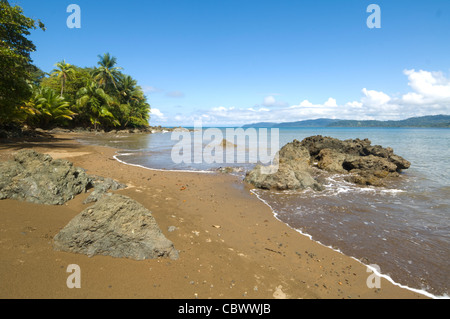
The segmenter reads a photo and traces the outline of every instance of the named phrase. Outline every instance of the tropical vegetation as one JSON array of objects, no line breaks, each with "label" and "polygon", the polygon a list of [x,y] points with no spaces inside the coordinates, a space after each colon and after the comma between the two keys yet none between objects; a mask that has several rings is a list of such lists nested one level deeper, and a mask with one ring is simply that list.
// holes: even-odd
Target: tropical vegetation
[{"label": "tropical vegetation", "polygon": [[49,73],[44,72],[32,64],[30,53],[36,50],[35,46],[27,37],[32,29],[41,29],[45,31],[45,25],[41,22],[25,17],[22,9],[18,6],[12,6],[5,0],[0,1],[0,126],[12,123],[26,124],[32,127],[50,128],[55,126],[64,127],[90,127],[96,129],[127,128],[148,126],[150,106],[142,89],[132,77],[122,72],[122,68],[117,65],[117,58],[107,53],[98,56],[97,65],[92,67],[81,67],[68,63],[64,59],[56,63],[54,69]]}]

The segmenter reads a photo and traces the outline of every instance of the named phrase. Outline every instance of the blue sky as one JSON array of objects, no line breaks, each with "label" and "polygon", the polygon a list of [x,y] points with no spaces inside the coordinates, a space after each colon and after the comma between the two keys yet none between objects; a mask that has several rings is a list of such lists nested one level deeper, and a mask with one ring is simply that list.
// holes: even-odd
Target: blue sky
[{"label": "blue sky", "polygon": [[[131,0],[127,1],[85,0],[10,0],[23,7],[26,15],[44,21],[47,32],[34,31],[31,36],[38,49],[32,56],[36,65],[49,73],[56,62],[64,59],[69,63],[81,66],[94,66],[98,60],[97,55],[108,52],[117,57],[119,65],[124,68],[124,72],[136,78],[145,91],[153,110],[150,125],[192,125],[194,120],[201,119],[206,126],[230,126],[262,121],[284,122],[324,117],[364,119],[396,119],[431,114],[450,114],[450,0],[415,1],[409,0],[382,1],[346,0],[339,1],[261,0]],[[69,15],[66,11],[67,6],[73,3],[81,7],[81,29],[69,29],[65,23]],[[379,5],[381,12],[381,29],[368,29],[366,22],[370,14],[365,11],[371,2]]]}]

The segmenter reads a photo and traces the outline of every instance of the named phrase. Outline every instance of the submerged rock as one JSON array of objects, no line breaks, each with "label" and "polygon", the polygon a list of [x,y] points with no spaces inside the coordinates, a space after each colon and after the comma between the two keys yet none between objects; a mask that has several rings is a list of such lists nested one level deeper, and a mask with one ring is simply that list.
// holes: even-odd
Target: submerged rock
[{"label": "submerged rock", "polygon": [[78,215],[54,237],[54,250],[84,254],[91,257],[95,255],[105,255],[141,260],[163,257],[178,259],[178,251],[174,248],[173,243],[164,236],[151,213],[142,205],[126,196],[114,194],[110,196],[105,196],[92,206],[86,209]]},{"label": "submerged rock", "polygon": [[12,161],[0,163],[0,199],[12,199],[25,201],[34,203],[54,205],[61,205],[70,200],[75,196],[85,191],[91,182],[91,178],[87,175],[83,169],[75,167],[69,161],[60,159],[54,160],[51,156],[38,153],[32,150],[22,150],[17,153]]},{"label": "submerged rock", "polygon": [[225,139],[222,139],[221,143],[219,144],[224,148],[232,148],[237,147],[237,145]]}]

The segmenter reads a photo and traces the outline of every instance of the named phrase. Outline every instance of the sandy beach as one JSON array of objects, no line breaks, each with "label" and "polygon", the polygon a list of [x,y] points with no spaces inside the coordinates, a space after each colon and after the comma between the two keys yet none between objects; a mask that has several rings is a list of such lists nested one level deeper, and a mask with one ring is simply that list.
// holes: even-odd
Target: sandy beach
[{"label": "sandy beach", "polygon": [[[89,194],[82,194],[62,206],[50,206],[7,200],[0,200],[0,298],[123,298],[178,299],[253,299],[380,298],[426,298],[425,296],[397,286],[381,277],[381,288],[367,288],[367,278],[372,275],[362,263],[313,241],[297,232],[275,218],[270,208],[251,193],[251,188],[236,177],[228,174],[212,174],[160,171],[126,165],[115,160],[116,149],[82,144],[76,140],[80,135],[67,133],[44,139],[10,141],[0,144],[0,161],[10,160],[14,153],[25,148],[48,154],[55,158],[67,159],[91,174],[109,177],[126,184],[128,188],[114,192],[133,198],[151,211],[164,234],[179,251],[179,260],[159,259],[140,261],[102,256],[87,257],[83,255],[53,251],[52,238],[74,217],[89,206],[82,203]],[[66,284],[67,267],[72,264],[79,265],[81,270],[81,289],[69,289]]]}]

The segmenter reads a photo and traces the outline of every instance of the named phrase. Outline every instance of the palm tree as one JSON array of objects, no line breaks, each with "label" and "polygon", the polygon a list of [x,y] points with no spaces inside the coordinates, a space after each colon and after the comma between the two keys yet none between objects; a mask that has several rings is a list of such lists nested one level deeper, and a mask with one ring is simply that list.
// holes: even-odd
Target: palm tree
[{"label": "palm tree", "polygon": [[107,125],[111,125],[115,126],[120,124],[111,112],[110,110],[115,100],[102,89],[99,84],[91,79],[87,82],[86,86],[80,89],[78,93],[77,106],[81,112],[88,116],[90,121],[94,126],[95,131],[98,125],[103,123]]},{"label": "palm tree", "polygon": [[99,60],[97,64],[100,66],[93,70],[93,74],[95,78],[98,82],[104,89],[108,89],[112,84],[117,91],[117,87],[116,83],[121,75],[120,71],[122,68],[115,66],[117,63],[117,59],[109,54],[110,53],[106,53],[102,56],[98,55]]},{"label": "palm tree", "polygon": [[65,62],[65,60],[63,60],[55,64],[57,68],[52,71],[52,76],[56,76],[57,78],[61,80],[61,97],[63,97],[64,90],[67,79],[69,79],[75,74],[75,70],[73,66]]},{"label": "palm tree", "polygon": [[132,78],[133,77],[126,75],[128,76],[122,76],[118,84],[119,97],[120,109],[121,113],[122,125],[125,127],[129,125],[136,126],[144,126],[148,125],[150,106],[147,102],[144,94],[140,86],[137,85],[137,81]]},{"label": "palm tree", "polygon": [[34,119],[38,122],[40,127],[48,127],[51,123],[55,124],[62,121],[67,120],[72,120],[76,113],[70,109],[70,103],[66,101],[63,97],[59,96],[53,89],[46,87],[36,88],[31,100],[30,100],[27,107],[33,107],[34,112]]}]

